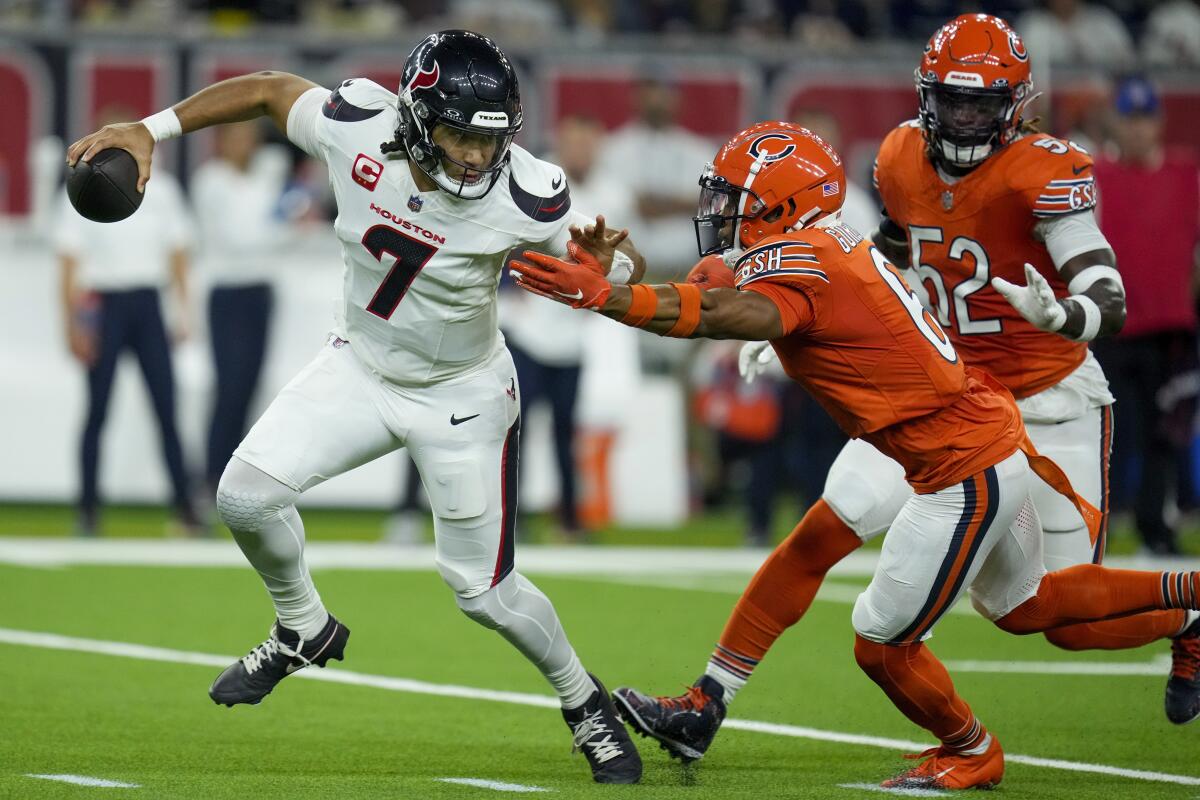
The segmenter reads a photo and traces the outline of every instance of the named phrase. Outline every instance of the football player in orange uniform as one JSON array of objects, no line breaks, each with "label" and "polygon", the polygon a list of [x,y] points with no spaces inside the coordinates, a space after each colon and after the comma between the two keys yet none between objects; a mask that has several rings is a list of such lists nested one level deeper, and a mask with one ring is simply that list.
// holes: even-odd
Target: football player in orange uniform
[{"label": "football player in orange uniform", "polygon": [[[569,247],[574,262],[530,252],[509,264],[519,287],[666,336],[769,340],[790,378],[802,384],[850,436],[862,438],[900,464],[913,490],[890,527],[875,575],[855,605],[856,659],[906,716],[941,740],[920,765],[884,784],[962,788],[995,786],[1005,767],[1001,747],[955,691],[947,671],[923,643],[940,617],[968,590],[977,609],[1007,632],[1025,633],[1150,610],[1200,606],[1200,573],[1161,573],[1111,570],[1089,563],[1047,573],[1042,560],[1042,533],[1031,493],[1041,479],[1054,486],[1094,528],[1099,526],[1100,512],[1075,494],[1058,466],[1033,450],[1013,396],[983,371],[966,365],[949,337],[879,249],[839,221],[845,178],[838,154],[810,131],[787,123],[769,122],[750,127],[725,145],[703,178],[697,232],[702,255],[744,247],[734,263],[735,287],[702,290],[694,284],[610,285],[582,234]],[[645,733],[645,696],[630,691],[616,696],[627,721]],[[723,710],[719,683],[694,690],[708,698],[705,707]]]},{"label": "football player in orange uniform", "polygon": [[[1044,561],[1049,571],[1101,560],[1104,550],[1112,421],[1107,381],[1085,343],[1118,330],[1124,319],[1124,292],[1113,254],[1091,212],[1096,200],[1090,157],[1074,144],[1032,131],[1021,115],[1032,96],[1028,56],[1018,35],[1001,19],[984,15],[964,15],[943,26],[930,40],[916,74],[921,116],[893,130],[881,145],[874,176],[887,211],[872,239],[895,264],[912,264],[905,274],[968,364],[985,369],[1012,392],[1034,446],[1062,467],[1076,490],[1104,513],[1094,536],[1069,502],[1042,483],[1033,485],[1033,499],[1044,530]],[[760,568],[733,611],[703,676],[686,696],[654,699],[628,689],[617,695],[641,700],[650,733],[663,739],[671,753],[690,760],[701,757],[715,736],[725,708],[778,637],[804,615],[829,568],[892,524],[911,494],[901,464],[862,439],[849,441],[830,470],[823,496]],[[1194,612],[1177,610],[1047,630],[1049,641],[1066,649],[1124,649],[1171,637],[1174,665],[1164,701],[1169,720],[1180,724],[1200,716],[1200,625]],[[714,255],[698,263],[688,278],[704,288],[731,284],[733,273]],[[752,375],[772,352],[765,342],[743,348],[743,374]],[[719,685],[721,704],[709,703]]]}]

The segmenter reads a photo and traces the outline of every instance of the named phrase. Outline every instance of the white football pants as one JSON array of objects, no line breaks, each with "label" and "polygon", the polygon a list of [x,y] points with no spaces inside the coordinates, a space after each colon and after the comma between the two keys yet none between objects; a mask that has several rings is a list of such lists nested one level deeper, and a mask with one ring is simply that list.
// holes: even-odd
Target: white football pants
[{"label": "white football pants", "polygon": [[1040,481],[1033,473],[1023,452],[1019,452],[952,487],[928,494],[911,494],[888,531],[872,581],[855,603],[851,621],[858,635],[878,643],[902,645],[925,640],[941,616],[969,589],[974,606],[988,619],[998,619],[1035,594],[1044,573],[1041,530],[1030,490]]},{"label": "white football pants", "polygon": [[[1083,563],[1101,563],[1107,526],[1109,461],[1112,438],[1112,411],[1110,406],[1089,409],[1080,416],[1057,424],[1026,423],[1030,438],[1039,453],[1050,458],[1061,467],[1077,492],[1104,513],[1100,536],[1094,544],[1078,512],[1068,500],[1039,479],[1030,491],[1045,533],[1044,554],[1046,569],[1051,571]],[[836,514],[865,541],[889,529],[913,492],[900,465],[863,440],[851,440],[843,448],[828,473],[823,497]]]}]

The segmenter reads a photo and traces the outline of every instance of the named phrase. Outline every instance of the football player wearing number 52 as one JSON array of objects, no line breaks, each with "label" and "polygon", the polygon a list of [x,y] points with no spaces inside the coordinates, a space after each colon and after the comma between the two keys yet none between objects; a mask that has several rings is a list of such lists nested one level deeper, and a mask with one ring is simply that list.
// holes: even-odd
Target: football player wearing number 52
[{"label": "football player wearing number 52", "polygon": [[[968,590],[977,609],[1004,631],[1026,633],[1156,609],[1200,607],[1200,573],[1114,571],[1089,563],[1047,573],[1042,559],[1042,533],[1032,493],[1043,482],[1059,493],[1091,530],[1098,529],[1102,514],[1074,491],[1061,469],[1032,446],[1013,396],[984,371],[965,365],[953,342],[878,248],[839,220],[846,179],[839,155],[810,131],[784,122],[763,122],[742,132],[724,146],[702,179],[696,230],[701,255],[743,249],[733,260],[734,286],[703,289],[694,284],[616,286],[610,283],[584,240],[568,244],[572,261],[530,252],[509,264],[519,287],[663,336],[769,340],[788,376],[805,387],[851,438],[860,438],[900,464],[913,491],[890,527],[874,577],[852,611],[857,662],[906,716],[941,742],[922,755],[923,763],[889,781],[884,786],[928,785],[953,789],[995,786],[1004,774],[1001,745],[958,695],[944,666],[923,643],[941,616]],[[618,689],[616,698],[626,722],[688,758],[686,736],[708,716],[719,722],[724,710],[723,687],[706,675],[684,699],[664,704],[633,690]],[[664,707],[678,711],[678,739],[654,725]]]},{"label": "football player wearing number 52", "polygon": [[[514,568],[518,464],[519,398],[514,366],[497,326],[496,290],[505,254],[519,246],[563,254],[573,235],[599,240],[604,271],[617,283],[640,277],[642,259],[627,241],[572,211],[563,170],[535,158],[511,141],[523,124],[517,74],[493,41],[469,31],[445,31],[424,38],[407,58],[397,95],[368,79],[349,79],[332,91],[289,73],[264,72],[220,82],[141,122],[105,127],[70,146],[69,164],[109,147],[127,148],[139,163],[139,186],[147,181],[155,142],[210,126],[267,116],[301,149],[326,163],[339,211],[335,226],[344,260],[344,302],[326,346],[279,394],[238,447],[219,481],[216,509],[270,592],[277,618],[267,639],[219,675],[209,692],[215,702],[258,703],[289,673],[342,656],[350,630],[326,611],[305,563],[303,526],[294,503],[302,491],[401,447],[407,447],[428,492],[434,516],[438,568],[466,616],[498,632],[538,668],[558,694],[577,750],[583,750],[597,782],[632,783],[641,777],[641,762],[601,683],[583,669],[548,598]],[[399,622],[395,646],[404,646],[403,621]]]}]

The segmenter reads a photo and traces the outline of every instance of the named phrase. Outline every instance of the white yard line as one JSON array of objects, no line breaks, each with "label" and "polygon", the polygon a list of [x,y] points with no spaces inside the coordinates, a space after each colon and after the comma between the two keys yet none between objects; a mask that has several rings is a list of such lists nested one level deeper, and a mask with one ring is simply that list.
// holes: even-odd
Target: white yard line
[{"label": "white yard line", "polygon": [[937,797],[948,796],[950,792],[929,789],[913,788],[886,788],[878,784],[866,783],[844,783],[837,785],[841,788],[853,789],[876,792],[905,797]]},{"label": "white yard line", "polygon": [[[183,651],[118,642],[86,639],[47,633],[0,628],[0,643],[125,657],[143,660],[222,667],[232,662],[234,657]],[[394,691],[550,708],[558,708],[559,702],[550,696],[513,692],[508,692],[358,673],[329,668],[321,670],[305,670],[294,674],[297,678],[377,688]],[[750,720],[727,719],[723,727],[757,733],[911,752],[926,749],[927,743]],[[1200,787],[1200,777],[1006,753],[1008,762],[1075,772],[1103,774],[1139,780]]]},{"label": "white yard line", "polygon": [[469,778],[444,777],[435,779],[440,782],[469,786],[503,792],[522,793],[548,792],[553,790],[544,787],[516,784],[490,780]]},{"label": "white yard line", "polygon": [[[616,575],[751,576],[770,552],[762,548],[648,547],[521,545],[516,553],[520,568],[529,573],[575,575]],[[231,539],[196,540],[44,537],[5,537],[0,537],[0,564],[41,567],[82,565],[165,566],[227,568],[247,567],[245,558]],[[433,545],[397,545],[379,542],[318,542],[306,542],[305,553],[311,567],[321,569],[347,569],[425,571],[436,570]],[[1200,570],[1200,559],[1190,558],[1165,560],[1142,557],[1107,557],[1106,567],[1160,570]],[[867,549],[847,556],[828,573],[834,576],[871,577],[879,552]]]},{"label": "white yard line", "polygon": [[26,777],[61,782],[83,786],[109,788],[139,788],[139,784],[111,780],[86,776],[70,774],[27,774]]},{"label": "white yard line", "polygon": [[1147,676],[1163,678],[1171,671],[1171,660],[1169,656],[1161,656],[1149,662],[1096,662],[1044,661],[994,661],[972,660],[947,660],[944,665],[952,672],[1004,673],[1084,676]]}]

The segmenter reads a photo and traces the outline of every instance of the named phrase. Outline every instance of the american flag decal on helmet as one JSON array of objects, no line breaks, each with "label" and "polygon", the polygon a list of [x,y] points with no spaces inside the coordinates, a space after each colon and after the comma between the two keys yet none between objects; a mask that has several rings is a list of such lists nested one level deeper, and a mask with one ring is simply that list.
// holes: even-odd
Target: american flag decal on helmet
[{"label": "american flag decal on helmet", "polygon": [[822,195],[826,197],[835,196],[839,191],[839,183],[837,181],[826,183],[822,185]]}]

